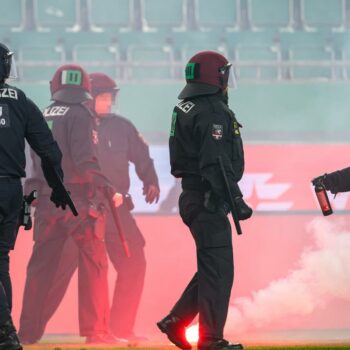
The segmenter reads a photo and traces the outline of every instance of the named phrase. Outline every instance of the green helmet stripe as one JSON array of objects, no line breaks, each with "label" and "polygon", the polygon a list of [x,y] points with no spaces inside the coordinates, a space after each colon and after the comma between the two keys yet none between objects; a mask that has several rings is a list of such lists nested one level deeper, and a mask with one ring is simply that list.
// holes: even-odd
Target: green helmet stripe
[{"label": "green helmet stripe", "polygon": [[61,82],[62,84],[67,85],[81,85],[82,83],[82,72],[79,70],[64,70],[63,72],[62,70]]}]

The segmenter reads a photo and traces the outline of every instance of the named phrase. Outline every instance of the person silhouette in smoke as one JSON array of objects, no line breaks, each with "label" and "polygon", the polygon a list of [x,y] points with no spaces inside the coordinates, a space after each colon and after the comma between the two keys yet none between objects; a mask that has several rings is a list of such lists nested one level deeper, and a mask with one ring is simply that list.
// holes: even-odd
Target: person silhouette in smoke
[{"label": "person silhouette in smoke", "polygon": [[[58,68],[53,77],[50,86],[53,103],[44,110],[44,116],[63,152],[63,167],[67,187],[75,201],[79,214],[76,219],[69,212],[57,214],[49,202],[49,191],[44,182],[37,158],[33,157],[33,175],[25,184],[27,190],[38,189],[38,199],[34,219],[34,242],[33,251],[27,269],[27,275],[23,298],[19,334],[25,344],[35,343],[42,337],[47,323],[54,313],[63,297],[69,283],[71,276],[64,271],[69,278],[61,279],[60,293],[57,293],[55,282],[61,273],[62,261],[66,258],[65,246],[72,241],[77,250],[78,262],[79,323],[81,336],[86,337],[86,342],[96,344],[115,344],[120,342],[110,334],[107,322],[109,312],[107,274],[107,257],[104,236],[97,228],[104,217],[100,196],[107,189],[114,194],[113,199],[115,207],[122,206],[123,196],[115,190],[113,186],[101,172],[96,155],[97,134],[93,113],[85,106],[85,102],[92,99],[90,78],[85,70],[79,65],[68,64]],[[67,271],[71,272],[71,266]]]}]

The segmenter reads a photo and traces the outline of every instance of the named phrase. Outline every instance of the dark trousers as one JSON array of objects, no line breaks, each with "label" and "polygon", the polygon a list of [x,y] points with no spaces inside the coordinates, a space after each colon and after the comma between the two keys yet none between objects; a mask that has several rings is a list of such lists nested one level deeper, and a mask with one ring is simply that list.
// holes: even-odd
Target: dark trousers
[{"label": "dark trousers", "polygon": [[112,221],[107,219],[106,241],[107,251],[110,259],[117,273],[117,278],[115,283],[113,297],[110,312],[110,329],[115,336],[128,338],[134,335],[133,330],[143,289],[146,270],[146,262],[144,250],[145,241],[134,219],[128,209],[124,205],[119,209],[121,224],[130,249],[130,258],[126,258],[120,239]]},{"label": "dark trousers", "polygon": [[[96,234],[94,228],[95,220],[88,215],[87,202],[75,201],[80,215],[74,218],[68,210],[55,209],[52,203],[39,203],[35,213],[34,232],[34,248],[27,269],[27,276],[23,299],[19,333],[23,340],[35,342],[41,338],[44,332],[46,324],[58,306],[63,297],[71,276],[78,265],[79,322],[81,336],[88,336],[99,333],[103,333],[107,327],[108,313],[107,257],[104,241]],[[71,250],[66,251],[69,245],[75,249],[77,261],[75,265],[69,266]],[[60,283],[65,282],[65,288],[61,294],[55,293],[55,288],[61,290]],[[62,266],[69,267],[68,271],[63,277],[61,273]],[[55,307],[51,306],[55,302]]]},{"label": "dark trousers", "polygon": [[185,324],[189,324],[199,312],[199,332],[201,339],[219,339],[223,338],[223,331],[227,316],[231,290],[233,282],[233,256],[231,230],[230,224],[224,210],[219,209],[215,212],[209,212],[203,206],[204,194],[198,191],[183,191],[179,200],[179,204],[180,214],[183,220],[189,227],[196,244],[197,258],[197,271],[179,299],[173,308],[172,313],[179,317]]},{"label": "dark trousers", "polygon": [[[110,327],[112,332],[120,337],[128,337],[133,335],[133,329],[144,283],[146,264],[144,252],[144,241],[135,221],[127,208],[123,206],[119,210],[121,224],[124,229],[124,233],[129,244],[130,254],[130,258],[126,257],[113,223],[110,216],[107,217],[106,248],[111,261],[118,274],[115,286],[112,305],[110,315]],[[27,304],[31,305],[26,312],[23,306],[21,322],[20,335],[23,339],[30,334],[35,334],[34,340],[38,340],[42,337],[47,323],[57,309],[64,296],[70,281],[79,263],[79,249],[72,238],[67,238],[63,245],[59,262],[55,264],[56,270],[46,287],[46,301],[44,305],[39,298],[32,298],[29,294]],[[87,324],[92,323],[95,317],[94,313],[86,313],[84,319],[80,321]],[[40,283],[45,283],[46,276],[39,274],[36,280]],[[41,314],[40,318],[35,315],[30,313],[30,310],[37,310],[35,314]],[[108,332],[108,325],[106,321],[104,332]],[[82,323],[82,328],[86,328]]]},{"label": "dark trousers", "polygon": [[0,326],[10,319],[12,306],[12,289],[9,268],[9,251],[13,249],[14,247],[17,235],[17,224],[22,202],[22,188],[20,179],[0,178]]}]

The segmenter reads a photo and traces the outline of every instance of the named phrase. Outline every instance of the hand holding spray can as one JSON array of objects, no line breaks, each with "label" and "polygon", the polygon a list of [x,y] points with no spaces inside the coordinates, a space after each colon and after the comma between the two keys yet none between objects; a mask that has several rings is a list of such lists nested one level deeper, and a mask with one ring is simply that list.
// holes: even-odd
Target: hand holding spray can
[{"label": "hand holding spray can", "polygon": [[325,176],[321,176],[312,180],[312,184],[315,186],[314,188],[316,195],[318,201],[323,214],[325,216],[331,215],[333,212],[327,193],[325,186],[323,181]]}]

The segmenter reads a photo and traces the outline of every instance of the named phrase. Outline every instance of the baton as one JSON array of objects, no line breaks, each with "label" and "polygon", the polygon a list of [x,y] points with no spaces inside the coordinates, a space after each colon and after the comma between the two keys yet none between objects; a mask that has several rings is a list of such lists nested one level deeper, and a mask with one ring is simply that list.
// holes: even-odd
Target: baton
[{"label": "baton", "polygon": [[109,205],[111,213],[112,213],[113,219],[119,235],[125,254],[128,258],[130,257],[130,253],[128,243],[125,237],[121,227],[119,215],[117,209],[114,205],[114,204],[111,191],[107,188],[105,190],[105,195]]},{"label": "baton", "polygon": [[223,162],[221,156],[218,156],[218,162],[220,167],[221,173],[223,177],[226,190],[229,196],[229,204],[231,208],[231,212],[235,227],[238,235],[242,235],[242,231],[239,220],[237,215],[236,206],[233,200],[232,194],[230,188],[226,173]]}]

